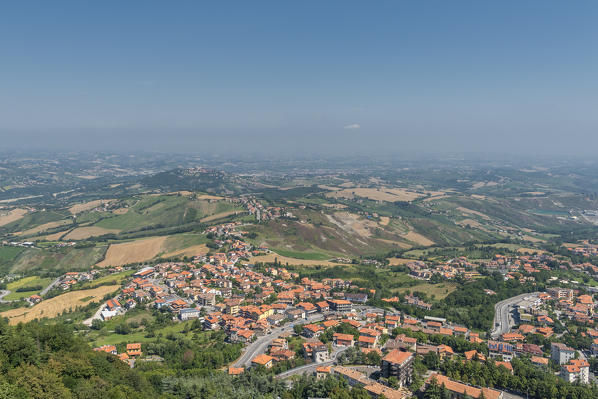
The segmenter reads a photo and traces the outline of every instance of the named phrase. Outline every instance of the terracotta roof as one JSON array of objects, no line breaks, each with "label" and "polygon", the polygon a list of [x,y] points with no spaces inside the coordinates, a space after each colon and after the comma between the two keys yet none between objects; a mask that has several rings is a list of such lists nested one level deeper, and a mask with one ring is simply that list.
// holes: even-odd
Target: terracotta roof
[{"label": "terracotta roof", "polygon": [[348,341],[352,341],[354,338],[354,336],[350,334],[336,333],[333,334],[333,339],[337,340]]},{"label": "terracotta roof", "polygon": [[374,382],[363,387],[365,390],[373,394],[377,397],[384,395],[385,398],[390,399],[403,399],[407,397],[406,394],[398,390],[388,387],[377,382]]},{"label": "terracotta roof", "polygon": [[273,360],[273,357],[270,356],[265,354],[260,354],[252,359],[252,363],[263,365],[265,365]]},{"label": "terracotta roof", "polygon": [[396,349],[395,349],[391,351],[382,359],[385,361],[395,364],[401,364],[403,363],[413,356],[414,355],[410,352],[403,352]]},{"label": "terracotta roof", "polygon": [[453,349],[450,346],[442,344],[438,346],[439,353],[440,352],[448,353],[450,354],[454,354],[454,353]]},{"label": "terracotta roof", "polygon": [[464,354],[467,360],[473,360],[477,359],[481,361],[483,361],[485,360],[485,356],[481,353],[475,350],[470,350],[472,351],[468,351],[464,352]]},{"label": "terracotta roof", "polygon": [[316,372],[321,373],[330,373],[332,369],[332,367],[330,366],[319,366],[316,368]]},{"label": "terracotta roof", "polygon": [[571,373],[576,373],[580,372],[580,368],[578,366],[570,364],[569,364],[561,366],[568,372]]},{"label": "terracotta roof", "polygon": [[582,367],[589,367],[589,364],[587,360],[583,359],[571,359],[569,363],[577,366],[581,368]]},{"label": "terracotta roof", "polygon": [[506,368],[511,371],[513,371],[513,368],[510,362],[502,361],[498,361],[494,364],[496,364],[496,366],[502,366]]},{"label": "terracotta roof", "polygon": [[241,368],[229,367],[228,372],[229,375],[238,375],[243,373],[244,372],[244,368],[242,366]]},{"label": "terracotta roof", "polygon": [[445,376],[435,373],[433,373],[427,381],[429,382],[433,379],[435,379],[439,385],[444,385],[447,389],[460,395],[464,393],[474,398],[479,398],[483,394],[486,399],[499,399],[502,393],[496,390],[487,388],[477,388],[452,380]]},{"label": "terracotta roof", "polygon": [[358,340],[359,342],[363,342],[371,344],[373,344],[376,342],[376,338],[374,337],[365,336],[361,335]]},{"label": "terracotta roof", "polygon": [[536,356],[532,356],[531,358],[531,362],[534,363],[542,364],[544,365],[548,365],[548,361],[549,362],[547,358]]}]

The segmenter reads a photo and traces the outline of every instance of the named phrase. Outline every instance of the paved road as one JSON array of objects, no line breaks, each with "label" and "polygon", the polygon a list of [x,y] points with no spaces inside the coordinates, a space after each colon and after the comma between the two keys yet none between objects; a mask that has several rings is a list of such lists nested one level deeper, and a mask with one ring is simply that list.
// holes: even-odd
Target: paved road
[{"label": "paved road", "polygon": [[334,347],[331,355],[331,359],[329,361],[318,363],[311,363],[291,369],[277,375],[276,374],[276,378],[283,379],[287,378],[294,375],[298,375],[306,373],[310,374],[314,373],[317,367],[334,365],[339,354],[348,349],[348,347]]},{"label": "paved road", "polygon": [[58,277],[38,294],[43,297],[46,294],[59,283],[60,279],[60,277]]},{"label": "paved road", "polygon": [[257,355],[265,352],[270,342],[284,333],[291,331],[293,331],[293,327],[297,324],[306,324],[323,320],[325,315],[318,314],[310,317],[306,320],[302,319],[294,321],[284,326],[273,329],[270,334],[268,334],[259,338],[246,347],[242,356],[232,365],[235,367],[247,367],[251,365],[251,360]]},{"label": "paved road", "polygon": [[[235,367],[247,367],[251,365],[251,360],[257,355],[265,352],[270,342],[281,335],[286,332],[292,331],[295,324],[306,324],[324,320],[324,315],[320,314],[310,315],[307,320],[302,319],[294,321],[293,322],[282,327],[273,329],[271,333],[259,338],[245,348],[242,356],[232,365]],[[383,313],[382,309],[361,305],[354,306],[354,311],[362,314],[375,311],[379,313]],[[334,313],[333,311],[326,314]]]},{"label": "paved road", "polygon": [[503,334],[508,332],[513,324],[512,318],[510,317],[511,307],[517,303],[521,302],[525,297],[534,296],[538,294],[538,292],[533,293],[527,293],[512,297],[497,303],[495,306],[494,325],[491,335],[494,338],[496,338]]},{"label": "paved road", "polygon": [[102,303],[92,317],[88,318],[81,323],[89,327],[92,325],[93,320],[98,319],[98,320],[102,320],[101,317],[101,312],[103,308],[104,310],[105,304],[106,303]]}]

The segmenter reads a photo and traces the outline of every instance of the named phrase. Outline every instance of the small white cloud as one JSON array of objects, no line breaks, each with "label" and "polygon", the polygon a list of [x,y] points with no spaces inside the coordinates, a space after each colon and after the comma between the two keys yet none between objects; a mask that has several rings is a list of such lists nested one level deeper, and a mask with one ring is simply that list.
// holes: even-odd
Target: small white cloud
[{"label": "small white cloud", "polygon": [[136,81],[135,84],[139,86],[153,86],[155,83],[155,81],[151,80],[143,80],[139,81]]},{"label": "small white cloud", "polygon": [[360,129],[360,125],[358,124],[352,124],[344,126],[344,129],[349,130],[353,130]]}]

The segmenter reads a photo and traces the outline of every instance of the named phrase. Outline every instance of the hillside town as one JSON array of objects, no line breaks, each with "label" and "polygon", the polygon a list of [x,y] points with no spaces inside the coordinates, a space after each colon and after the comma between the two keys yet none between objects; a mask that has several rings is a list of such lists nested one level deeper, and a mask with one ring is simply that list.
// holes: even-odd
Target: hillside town
[{"label": "hillside town", "polygon": [[[508,307],[507,323],[497,335],[473,330],[449,322],[443,318],[427,316],[420,318],[394,308],[395,304],[402,303],[425,311],[433,307],[413,294],[400,297],[381,298],[386,307],[378,307],[368,304],[376,291],[365,290],[352,282],[337,278],[305,279],[281,266],[257,266],[249,262],[252,256],[269,251],[266,247],[256,248],[242,240],[243,233],[236,230],[237,224],[210,227],[209,232],[219,237],[220,252],[196,257],[190,262],[165,262],[143,267],[135,272],[116,296],[105,303],[94,317],[106,321],[139,306],[150,307],[168,313],[174,321],[194,320],[202,329],[224,331],[229,343],[242,343],[245,347],[242,357],[228,367],[229,374],[237,375],[252,367],[270,368],[301,359],[301,365],[278,373],[280,378],[306,373],[321,377],[330,374],[339,375],[351,385],[364,387],[373,397],[404,398],[413,395],[408,389],[415,377],[414,365],[433,356],[443,363],[454,361],[488,364],[513,374],[513,359],[525,359],[539,369],[553,372],[565,381],[588,385],[594,380],[588,359],[598,354],[598,329],[594,327],[596,302],[593,296],[575,289],[556,286],[539,293],[531,293]],[[490,262],[474,263],[462,257],[437,266],[428,266],[426,262],[416,261],[406,264],[416,278],[438,273],[448,280],[458,275],[468,279],[477,277],[470,269],[484,268],[502,270],[505,279],[530,279],[533,274],[546,268],[550,257],[521,255],[515,258],[497,256]],[[471,397],[502,398],[503,392],[454,379],[437,371],[428,371],[423,377],[423,387],[433,384],[442,385],[456,397],[462,397],[464,392]],[[156,361],[156,355],[143,352],[139,342],[130,342],[123,353],[117,353],[114,345],[103,346],[95,349],[114,354],[134,368],[135,361]],[[59,282],[65,288],[77,281],[93,279],[93,273],[67,273]],[[570,342],[576,338],[592,340],[591,350],[573,349]],[[594,272],[593,265],[574,265],[580,270]],[[581,333],[575,335],[566,327],[575,325]],[[355,365],[360,363],[369,365],[367,369]]]}]

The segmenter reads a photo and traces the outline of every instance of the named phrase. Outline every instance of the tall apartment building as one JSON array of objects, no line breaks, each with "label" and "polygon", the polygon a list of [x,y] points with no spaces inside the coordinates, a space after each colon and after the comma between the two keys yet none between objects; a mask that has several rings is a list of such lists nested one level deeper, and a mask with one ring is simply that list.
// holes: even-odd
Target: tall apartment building
[{"label": "tall apartment building", "polygon": [[387,378],[394,376],[398,378],[399,382],[399,386],[403,387],[411,382],[413,369],[414,354],[410,352],[404,352],[394,349],[387,354],[382,360],[381,365],[382,373],[383,377]]}]

